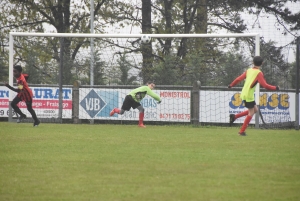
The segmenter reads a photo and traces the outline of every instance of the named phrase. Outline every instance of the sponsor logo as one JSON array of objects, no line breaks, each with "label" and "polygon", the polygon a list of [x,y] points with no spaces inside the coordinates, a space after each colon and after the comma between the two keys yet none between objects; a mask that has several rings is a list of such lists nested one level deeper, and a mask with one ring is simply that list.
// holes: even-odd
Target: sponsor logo
[{"label": "sponsor logo", "polygon": [[190,92],[185,92],[181,91],[175,92],[177,91],[173,92],[175,91],[170,91],[164,92],[166,91],[161,91],[160,93],[160,97],[165,98],[190,98]]},{"label": "sponsor logo", "polygon": [[100,96],[93,90],[91,90],[80,103],[80,104],[85,110],[89,115],[92,119],[93,118],[106,106],[106,102],[104,102]]},{"label": "sponsor logo", "polygon": [[[276,93],[272,94],[269,96],[265,93],[261,95],[259,101],[260,109],[264,109],[273,110],[276,108],[283,110],[285,110],[289,109],[290,105],[289,100],[289,95],[287,94],[278,94]],[[241,98],[240,97],[240,93],[236,93],[231,97],[231,101],[229,103],[230,108],[235,109],[240,108],[244,108],[244,104]]]}]

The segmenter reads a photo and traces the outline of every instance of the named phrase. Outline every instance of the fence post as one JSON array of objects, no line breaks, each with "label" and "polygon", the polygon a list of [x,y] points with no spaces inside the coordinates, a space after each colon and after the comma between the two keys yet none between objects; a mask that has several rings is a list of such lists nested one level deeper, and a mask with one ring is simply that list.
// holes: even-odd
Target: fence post
[{"label": "fence post", "polygon": [[200,105],[200,90],[201,82],[199,81],[195,81],[193,85],[192,91],[192,95],[191,112],[191,121],[194,125],[198,125],[199,123]]},{"label": "fence post", "polygon": [[296,102],[295,107],[296,105],[295,120],[295,129],[298,130],[299,130],[299,103],[299,84],[300,74],[299,76],[300,70],[300,37],[298,37],[296,41],[296,72],[296,90],[295,94]]},{"label": "fence post", "polygon": [[81,121],[79,118],[79,89],[81,85],[81,82],[78,80],[77,80],[73,83],[72,96],[72,114],[73,122],[74,124],[78,124],[82,122]]}]

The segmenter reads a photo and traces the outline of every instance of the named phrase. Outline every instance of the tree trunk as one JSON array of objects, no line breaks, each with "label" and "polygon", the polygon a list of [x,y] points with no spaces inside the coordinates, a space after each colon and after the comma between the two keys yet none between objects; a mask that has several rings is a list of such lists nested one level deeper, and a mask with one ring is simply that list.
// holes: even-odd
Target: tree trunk
[{"label": "tree trunk", "polygon": [[[58,33],[69,33],[70,31],[70,0],[59,0],[57,8],[57,12],[53,12],[57,15],[54,15],[55,21],[59,23],[56,27]],[[72,70],[72,64],[73,62],[71,56],[71,42],[70,38],[64,38],[64,42],[63,43],[64,47],[62,48],[63,47],[59,48],[64,50],[63,55],[63,70],[62,68],[63,75],[63,79],[62,80],[63,84],[70,84],[72,80],[72,73],[70,73]]]},{"label": "tree trunk", "polygon": [[[150,80],[152,76],[153,72],[153,68],[152,63],[153,63],[152,46],[151,41],[150,43],[142,45],[142,52],[143,62],[141,74],[143,81],[146,82]],[[152,28],[151,15],[151,0],[142,0],[142,33],[145,34],[150,34],[152,33],[151,28]]]},{"label": "tree trunk", "polygon": [[[195,28],[195,32],[198,34],[206,34],[207,32],[207,20],[208,22],[207,13],[207,0],[200,0],[200,2],[197,9],[196,19]],[[198,38],[196,41],[196,48],[200,50],[205,46],[205,40],[207,38]]]},{"label": "tree trunk", "polygon": [[[165,28],[166,26],[165,30],[166,34],[171,34],[172,32],[172,12],[172,8],[173,0],[164,0],[165,10],[165,16],[164,16],[166,21]],[[171,38],[167,38],[165,41],[164,49],[164,53],[169,56],[171,47],[172,40]]]}]

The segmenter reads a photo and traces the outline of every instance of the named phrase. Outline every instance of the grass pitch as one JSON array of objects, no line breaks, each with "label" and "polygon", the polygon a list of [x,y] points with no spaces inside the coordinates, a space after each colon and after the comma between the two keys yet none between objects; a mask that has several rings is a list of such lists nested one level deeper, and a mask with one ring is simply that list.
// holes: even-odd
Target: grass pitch
[{"label": "grass pitch", "polygon": [[228,200],[232,201],[249,200],[296,200],[300,200],[300,132],[293,130],[264,130],[248,129],[246,137],[237,136],[238,128],[210,128],[182,126],[148,126],[144,129],[133,125],[82,125],[60,124],[42,124],[34,129],[31,124],[21,124],[0,122],[0,200],[37,200],[128,200],[132,201],[163,200]]}]

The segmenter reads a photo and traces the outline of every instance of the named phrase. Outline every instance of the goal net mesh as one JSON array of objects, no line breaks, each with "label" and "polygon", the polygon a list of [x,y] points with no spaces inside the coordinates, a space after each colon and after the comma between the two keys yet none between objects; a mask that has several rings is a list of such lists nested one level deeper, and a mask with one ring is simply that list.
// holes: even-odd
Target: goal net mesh
[{"label": "goal net mesh", "polygon": [[[123,37],[103,38],[93,38],[93,52],[91,48],[91,39],[86,37],[56,37],[14,36],[14,50],[13,63],[22,65],[25,73],[29,74],[29,85],[34,93],[34,100],[33,105],[38,117],[50,122],[56,120],[59,116],[59,82],[62,81],[62,119],[71,122],[75,115],[74,111],[75,105],[79,111],[78,118],[83,121],[94,120],[105,121],[113,123],[117,121],[138,121],[138,110],[131,109],[123,115],[117,115],[109,116],[109,112],[115,107],[121,107],[125,96],[133,89],[143,85],[148,81],[154,81],[156,85],[154,92],[161,96],[163,102],[159,104],[152,98],[147,96],[141,103],[145,109],[145,121],[154,122],[176,122],[189,123],[195,120],[203,124],[215,124],[227,126],[229,121],[229,114],[236,114],[246,109],[239,98],[240,91],[243,83],[232,89],[226,87],[238,76],[248,68],[252,66],[252,58],[255,54],[255,44],[254,37],[219,37],[215,38],[177,37],[152,37],[150,43],[144,43],[140,37],[128,38]],[[268,48],[266,44],[261,45],[261,54],[265,59],[263,70],[267,82],[274,85],[284,86],[282,91],[260,91],[260,124],[279,128],[284,123],[290,125],[293,121],[295,104],[294,100],[295,94],[284,90],[292,86],[291,74],[289,64],[275,63],[274,59],[268,55]],[[199,90],[199,98],[197,103],[199,108],[199,117],[192,114],[196,108],[193,95],[195,89]],[[74,96],[74,83],[80,83],[78,91],[78,98]],[[25,104],[19,103],[21,110],[30,117]],[[244,118],[240,118],[235,123],[243,123]],[[194,85],[197,81],[201,83],[198,87]],[[93,86],[91,86],[91,74],[93,78]],[[255,124],[254,117],[251,123]]]}]

